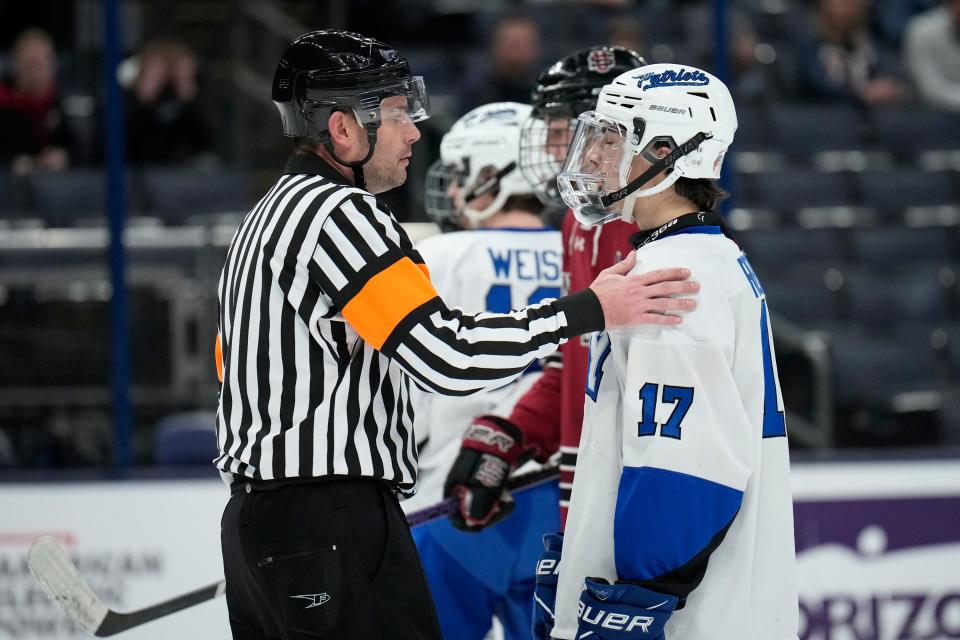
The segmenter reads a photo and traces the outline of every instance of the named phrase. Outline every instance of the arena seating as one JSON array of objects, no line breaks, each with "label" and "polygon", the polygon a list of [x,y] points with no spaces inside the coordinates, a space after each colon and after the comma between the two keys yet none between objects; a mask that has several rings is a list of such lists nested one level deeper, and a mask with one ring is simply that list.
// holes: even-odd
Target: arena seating
[{"label": "arena seating", "polygon": [[153,446],[154,462],[159,465],[207,465],[217,456],[217,446],[215,430],[216,416],[214,412],[198,411],[171,414],[158,421],[154,427]]},{"label": "arena seating", "polygon": [[772,108],[770,122],[774,136],[770,139],[779,152],[801,159],[822,151],[860,148],[864,139],[864,118],[853,106],[841,106],[781,105]]},{"label": "arena seating", "polygon": [[[243,173],[237,170],[202,170],[182,167],[178,168],[147,168],[127,171],[126,178],[128,216],[135,224],[144,219],[168,226],[176,226],[204,221],[204,216],[226,213],[243,213],[250,207],[249,186]],[[36,221],[36,225],[50,228],[104,226],[106,213],[106,176],[102,169],[82,168],[59,172],[36,172],[24,177],[3,176],[0,180],[0,218],[16,226],[16,221],[26,219]]]},{"label": "arena seating", "polygon": [[[930,444],[957,440],[960,430],[951,425],[957,414],[956,388],[960,388],[960,300],[956,272],[960,262],[960,173],[953,159],[960,146],[957,117],[921,110],[880,110],[864,116],[843,107],[780,107],[765,114],[751,113],[744,155],[738,165],[735,223],[738,237],[766,288],[776,326],[778,322],[823,335],[828,343],[838,445]],[[792,345],[780,344],[784,360],[793,363]],[[809,397],[809,391],[784,390],[790,397]],[[802,377],[787,376],[791,384],[803,383]]]},{"label": "arena seating", "polygon": [[95,169],[74,169],[69,171],[59,172],[41,172],[30,174],[25,180],[28,211],[35,212],[48,226],[55,227],[74,226],[77,222],[102,217],[106,208],[105,175],[103,170]]},{"label": "arena seating", "polygon": [[237,171],[199,171],[182,168],[170,169],[153,168],[142,171],[142,184],[145,201],[144,210],[161,219],[166,225],[176,225],[190,222],[192,217],[229,212],[245,212],[251,204],[247,195],[247,186],[243,175]]}]

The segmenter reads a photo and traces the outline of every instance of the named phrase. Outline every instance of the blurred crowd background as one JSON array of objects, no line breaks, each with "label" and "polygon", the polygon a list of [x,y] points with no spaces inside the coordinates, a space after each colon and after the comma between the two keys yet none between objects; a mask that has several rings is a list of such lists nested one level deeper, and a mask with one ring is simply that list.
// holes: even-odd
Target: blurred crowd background
[{"label": "blurred crowd background", "polygon": [[[652,61],[700,65],[729,80],[741,123],[730,157],[726,214],[765,285],[775,317],[779,366],[794,448],[821,457],[852,449],[924,448],[931,452],[960,444],[960,0],[484,0],[192,0],[125,0],[120,3],[122,63],[116,76],[122,88],[126,147],[127,275],[130,321],[133,460],[137,465],[205,463],[214,456],[216,285],[227,244],[244,212],[275,179],[291,149],[269,95],[273,69],[285,46],[300,33],[324,27],[347,27],[397,46],[428,86],[435,115],[422,125],[407,185],[385,196],[402,222],[424,222],[422,177],[438,154],[439,139],[459,115],[480,104],[500,100],[528,101],[535,77],[546,65],[578,48],[601,43],[630,46]],[[111,383],[110,286],[104,163],[109,130],[105,116],[103,3],[96,0],[0,1],[0,469],[108,468],[115,463]]]}]

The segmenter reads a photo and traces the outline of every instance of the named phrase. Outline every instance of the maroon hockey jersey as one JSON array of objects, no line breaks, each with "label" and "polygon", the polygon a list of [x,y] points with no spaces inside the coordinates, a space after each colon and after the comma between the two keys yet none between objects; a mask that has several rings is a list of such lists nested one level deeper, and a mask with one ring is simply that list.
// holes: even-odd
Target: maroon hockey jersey
[{"label": "maroon hockey jersey", "polygon": [[[523,430],[527,443],[535,449],[538,459],[544,460],[560,449],[560,495],[561,521],[565,525],[583,419],[585,382],[588,363],[588,349],[590,334],[571,339],[561,346],[558,356],[548,361],[543,375],[515,407],[509,419]],[[622,260],[632,248],[628,238],[639,230],[636,226],[619,220],[591,228],[585,228],[577,222],[572,212],[568,210],[563,222],[563,274],[566,293],[579,291],[589,286],[602,270]]]}]

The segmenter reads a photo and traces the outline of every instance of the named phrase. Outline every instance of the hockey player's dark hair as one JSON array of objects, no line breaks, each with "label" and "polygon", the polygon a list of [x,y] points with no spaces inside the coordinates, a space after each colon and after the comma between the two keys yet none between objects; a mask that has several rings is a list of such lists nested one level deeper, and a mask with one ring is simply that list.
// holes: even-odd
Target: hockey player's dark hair
[{"label": "hockey player's dark hair", "polygon": [[674,185],[676,193],[694,203],[700,211],[714,211],[719,203],[730,195],[720,187],[715,180],[701,179],[679,178]]}]

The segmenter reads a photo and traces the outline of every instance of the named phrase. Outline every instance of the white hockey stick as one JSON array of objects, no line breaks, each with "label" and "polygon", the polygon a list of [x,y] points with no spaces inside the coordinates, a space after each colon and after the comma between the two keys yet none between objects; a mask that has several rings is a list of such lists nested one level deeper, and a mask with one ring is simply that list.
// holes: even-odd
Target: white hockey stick
[{"label": "white hockey stick", "polygon": [[50,598],[58,604],[78,626],[97,637],[107,637],[222,595],[226,589],[224,580],[145,608],[125,613],[121,613],[108,609],[93,592],[79,573],[61,545],[53,536],[43,536],[35,541],[28,553],[28,564],[31,572]]}]

